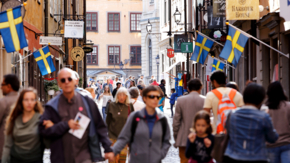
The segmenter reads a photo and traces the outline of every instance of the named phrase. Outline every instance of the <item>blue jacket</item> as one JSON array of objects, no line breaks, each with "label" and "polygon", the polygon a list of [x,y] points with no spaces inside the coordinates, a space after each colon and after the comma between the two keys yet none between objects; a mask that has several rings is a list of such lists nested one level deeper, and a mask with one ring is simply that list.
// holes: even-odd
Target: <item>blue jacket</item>
[{"label": "blue jacket", "polygon": [[253,107],[249,106],[245,106],[242,108],[238,108],[235,112],[231,114],[228,132],[230,137],[225,153],[225,155],[231,158],[236,160],[247,161],[267,161],[267,154],[266,141],[270,143],[274,143],[278,139],[278,135],[276,131],[273,127],[272,120],[268,114]]},{"label": "blue jacket", "polygon": [[170,98],[170,104],[175,104],[176,99],[178,95],[177,93],[173,93]]},{"label": "blue jacket", "polygon": [[[50,140],[50,144],[51,154],[50,158],[52,163],[64,163],[63,145],[62,140],[62,136],[69,131],[68,122],[61,121],[61,118],[58,112],[58,108],[59,98],[61,94],[59,94],[51,100],[45,105],[45,111],[43,114],[39,124],[39,131],[41,135],[46,139]],[[99,145],[100,141],[106,152],[112,152],[111,146],[111,142],[108,137],[107,132],[108,134],[107,128],[98,110],[96,103],[90,98],[86,96],[82,96],[83,101],[89,117],[93,123],[89,123],[89,147],[92,161],[96,162],[102,160],[101,150]],[[53,126],[47,129],[42,125],[44,120],[51,120],[54,124]]]}]

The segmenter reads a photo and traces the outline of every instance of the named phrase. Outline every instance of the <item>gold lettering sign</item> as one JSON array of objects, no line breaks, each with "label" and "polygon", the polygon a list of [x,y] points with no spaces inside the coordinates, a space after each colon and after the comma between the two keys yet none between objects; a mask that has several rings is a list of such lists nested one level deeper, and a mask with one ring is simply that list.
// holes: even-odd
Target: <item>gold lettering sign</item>
[{"label": "gold lettering sign", "polygon": [[226,19],[229,20],[255,20],[259,19],[259,0],[226,0]]}]

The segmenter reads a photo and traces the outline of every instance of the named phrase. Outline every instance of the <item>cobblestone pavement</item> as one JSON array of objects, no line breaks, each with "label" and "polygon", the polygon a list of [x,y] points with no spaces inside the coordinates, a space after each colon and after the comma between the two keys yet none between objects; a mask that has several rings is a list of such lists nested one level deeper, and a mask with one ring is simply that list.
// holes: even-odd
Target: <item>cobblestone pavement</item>
[{"label": "cobblestone pavement", "polygon": [[[169,124],[171,133],[171,141],[170,141],[172,145],[169,150],[167,154],[167,155],[163,161],[162,159],[162,163],[178,163],[180,162],[179,153],[178,149],[173,147],[174,142],[172,128],[173,119],[169,117],[171,117],[171,113],[169,101],[167,98],[165,102],[164,113],[165,115],[168,119]],[[45,150],[44,157],[43,156],[44,163],[51,163],[50,160],[50,150]],[[99,106],[99,110],[101,114],[102,113],[101,108],[101,101]],[[107,160],[106,162],[103,163],[107,163]]]}]

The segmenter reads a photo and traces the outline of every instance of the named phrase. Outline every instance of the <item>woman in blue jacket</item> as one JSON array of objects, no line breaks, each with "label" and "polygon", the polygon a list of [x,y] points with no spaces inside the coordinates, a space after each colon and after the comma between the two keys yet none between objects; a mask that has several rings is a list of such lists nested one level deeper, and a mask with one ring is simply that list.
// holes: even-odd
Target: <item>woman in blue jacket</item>
[{"label": "woman in blue jacket", "polygon": [[226,159],[225,163],[267,163],[267,153],[266,142],[273,143],[278,139],[278,135],[273,126],[270,116],[266,113],[259,110],[265,97],[265,92],[264,88],[260,85],[254,83],[248,85],[245,89],[243,95],[245,106],[237,109],[231,116],[229,120],[229,124],[228,133],[230,138],[225,152]]}]

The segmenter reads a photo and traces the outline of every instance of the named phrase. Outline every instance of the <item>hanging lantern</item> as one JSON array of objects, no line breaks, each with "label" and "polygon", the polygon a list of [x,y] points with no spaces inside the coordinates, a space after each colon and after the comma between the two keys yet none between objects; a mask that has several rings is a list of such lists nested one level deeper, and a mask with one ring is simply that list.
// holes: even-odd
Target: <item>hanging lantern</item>
[{"label": "hanging lantern", "polygon": [[169,58],[173,58],[174,56],[174,49],[170,48],[171,49],[167,49],[167,55]]}]

